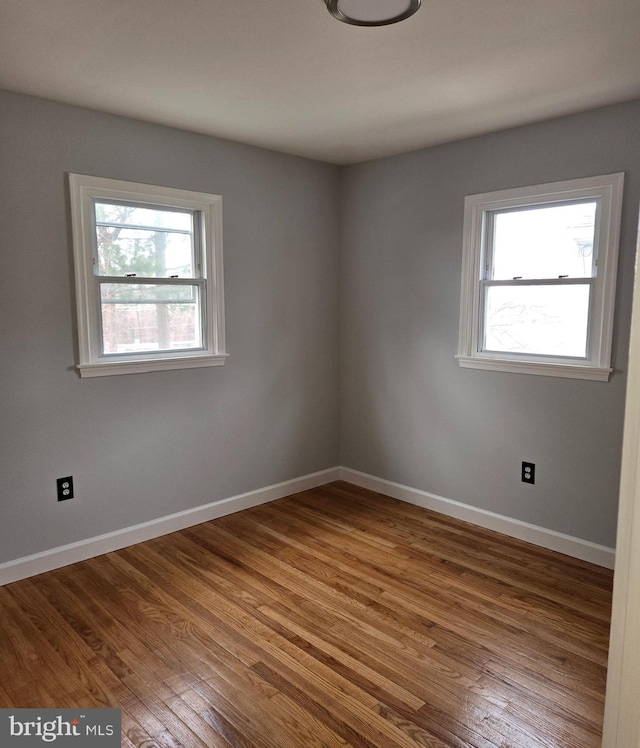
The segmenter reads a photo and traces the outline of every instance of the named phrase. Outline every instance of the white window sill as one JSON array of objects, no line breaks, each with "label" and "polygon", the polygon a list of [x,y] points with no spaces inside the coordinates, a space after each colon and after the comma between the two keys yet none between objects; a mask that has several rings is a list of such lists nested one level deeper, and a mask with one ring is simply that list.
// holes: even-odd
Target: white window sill
[{"label": "white window sill", "polygon": [[567,378],[572,378],[596,381],[608,381],[613,370],[608,368],[574,364],[561,364],[542,362],[535,362],[501,359],[464,356],[457,355],[457,359],[460,367],[478,369],[503,371],[507,372],[529,374]]},{"label": "white window sill", "polygon": [[195,368],[224,365],[228,354],[219,354],[208,356],[199,356],[165,359],[153,359],[133,361],[111,361],[93,364],[81,364],[76,367],[81,378],[126,374],[143,373],[155,371]]}]

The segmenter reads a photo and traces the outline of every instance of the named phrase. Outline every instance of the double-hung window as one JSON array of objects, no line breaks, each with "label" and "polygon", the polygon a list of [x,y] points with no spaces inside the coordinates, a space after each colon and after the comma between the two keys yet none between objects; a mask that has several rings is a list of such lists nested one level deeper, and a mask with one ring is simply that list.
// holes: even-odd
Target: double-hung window
[{"label": "double-hung window", "polygon": [[459,347],[458,363],[464,367],[602,380],[606,381],[609,377],[623,174],[604,176],[475,195],[466,197]]},{"label": "double-hung window", "polygon": [[225,362],[220,196],[81,175],[71,174],[70,178],[80,359],[78,369],[82,377],[142,372],[156,370],[220,365]]}]

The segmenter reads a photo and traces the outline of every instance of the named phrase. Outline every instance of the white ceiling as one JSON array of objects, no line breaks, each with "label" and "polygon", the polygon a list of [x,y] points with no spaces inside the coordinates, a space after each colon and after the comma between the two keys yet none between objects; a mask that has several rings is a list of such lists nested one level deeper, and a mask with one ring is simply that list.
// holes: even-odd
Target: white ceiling
[{"label": "white ceiling", "polygon": [[620,101],[640,97],[640,0],[424,0],[416,16],[398,24],[379,28],[361,28],[340,23],[328,14],[323,0],[0,0],[0,87],[340,164],[354,163]]}]

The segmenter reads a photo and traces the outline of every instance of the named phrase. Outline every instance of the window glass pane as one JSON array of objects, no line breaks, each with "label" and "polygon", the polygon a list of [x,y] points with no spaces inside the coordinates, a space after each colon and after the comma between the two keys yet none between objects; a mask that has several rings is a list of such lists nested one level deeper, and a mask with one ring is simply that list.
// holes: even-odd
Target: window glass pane
[{"label": "window glass pane", "polygon": [[114,224],[134,225],[151,228],[162,228],[192,232],[192,212],[167,208],[147,207],[124,203],[112,203],[101,201],[95,201],[95,207],[96,221]]},{"label": "window glass pane", "polygon": [[200,323],[200,301],[197,287],[190,285],[139,285],[100,283],[103,339],[104,354],[160,351],[202,348]]},{"label": "window glass pane", "polygon": [[98,271],[99,275],[123,277],[132,273],[141,277],[194,277],[193,266],[193,251],[191,235],[97,225]]},{"label": "window glass pane", "polygon": [[594,276],[593,248],[597,201],[590,201],[497,212],[493,214],[493,279],[504,280],[516,278],[531,279],[557,278],[564,275],[573,278]]},{"label": "window glass pane", "polygon": [[590,284],[577,285],[491,286],[486,287],[485,324],[485,351],[507,352],[565,357],[586,357],[590,290]]},{"label": "window glass pane", "polygon": [[145,208],[128,205],[96,203],[96,241],[99,275],[121,277],[132,274],[142,277],[194,277],[193,213]]}]

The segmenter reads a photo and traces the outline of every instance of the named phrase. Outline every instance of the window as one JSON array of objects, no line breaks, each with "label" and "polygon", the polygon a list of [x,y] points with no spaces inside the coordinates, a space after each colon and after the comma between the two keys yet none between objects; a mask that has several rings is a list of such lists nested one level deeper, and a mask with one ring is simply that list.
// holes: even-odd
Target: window
[{"label": "window", "polygon": [[623,177],[623,173],[476,195],[465,198],[463,266],[458,362],[464,367],[607,381],[611,372],[610,359]]},{"label": "window", "polygon": [[78,369],[82,377],[135,373],[157,370],[221,365],[225,363],[220,196],[81,175],[70,174],[70,182],[80,358]]}]

